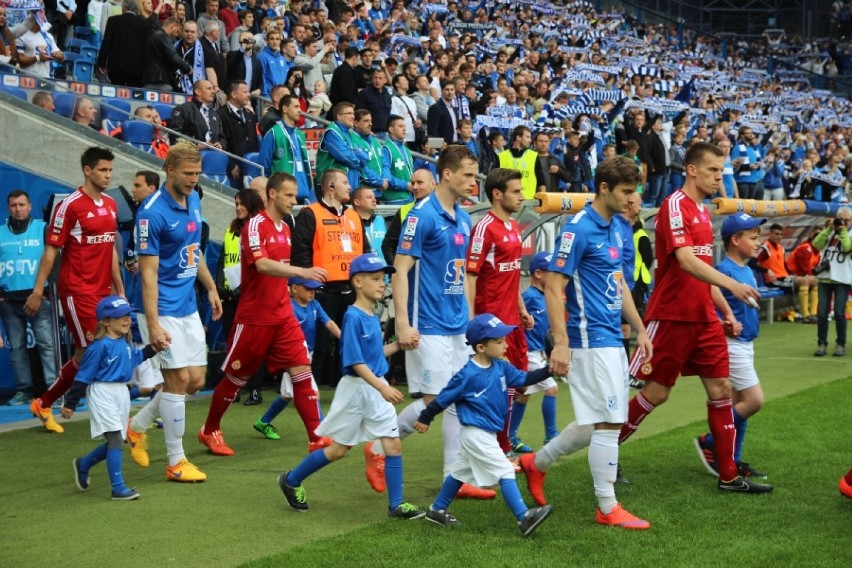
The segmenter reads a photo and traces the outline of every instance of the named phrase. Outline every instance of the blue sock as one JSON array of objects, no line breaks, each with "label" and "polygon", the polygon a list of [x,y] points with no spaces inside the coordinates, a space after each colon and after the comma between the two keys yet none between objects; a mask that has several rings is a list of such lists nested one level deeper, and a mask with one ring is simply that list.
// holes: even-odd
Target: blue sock
[{"label": "blue sock", "polygon": [[106,459],[106,463],[113,492],[119,491],[125,488],[122,472],[122,449],[119,448],[107,450]]},{"label": "blue sock", "polygon": [[556,413],[557,411],[556,400],[555,396],[544,395],[541,406],[544,423],[546,440],[549,440],[556,437],[559,433],[557,426]]},{"label": "blue sock", "polygon": [[105,443],[98,446],[80,460],[80,467],[87,473],[93,466],[107,458],[107,444]]},{"label": "blue sock", "polygon": [[315,472],[329,464],[330,460],[325,456],[325,452],[321,450],[319,451],[314,451],[305,458],[289,473],[286,479],[287,483],[293,487],[297,487],[301,485],[303,480]]},{"label": "blue sock", "polygon": [[714,447],[714,439],[712,433],[707,433],[705,436],[705,442],[711,446],[712,447]]},{"label": "blue sock", "polygon": [[432,505],[432,510],[446,510],[460,489],[463,484],[463,482],[456,479],[449,474],[445,479],[440,491]]},{"label": "blue sock", "polygon": [[260,419],[261,422],[268,424],[272,422],[287,406],[289,402],[283,399],[279,396],[272,401],[264,414]]},{"label": "blue sock", "polygon": [[527,512],[528,508],[524,502],[515,479],[513,478],[502,478],[500,482],[501,493],[506,503],[519,522],[523,520]]},{"label": "blue sock", "polygon": [[393,509],[403,503],[403,468],[401,456],[396,456],[386,455],[385,460],[385,478],[389,501],[389,508]]},{"label": "blue sock", "polygon": [[748,426],[748,420],[743,418],[734,408],[733,411],[733,415],[736,434],[734,457],[735,462],[740,462],[741,460],[743,444],[745,439]]},{"label": "blue sock", "polygon": [[527,404],[514,401],[513,404],[511,419],[509,427],[509,433],[508,433],[510,441],[514,442],[517,437],[517,431],[524,416]]},{"label": "blue sock", "polygon": [[130,400],[134,400],[138,398],[141,395],[139,387],[135,385],[129,390]]}]

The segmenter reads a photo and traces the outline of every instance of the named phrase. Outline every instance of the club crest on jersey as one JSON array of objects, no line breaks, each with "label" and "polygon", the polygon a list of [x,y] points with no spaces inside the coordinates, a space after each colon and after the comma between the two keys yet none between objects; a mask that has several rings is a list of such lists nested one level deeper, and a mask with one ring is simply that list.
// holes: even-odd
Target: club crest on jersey
[{"label": "club crest on jersey", "polygon": [[481,253],[483,248],[484,239],[480,237],[474,237],[472,240],[471,252],[475,254]]},{"label": "club crest on jersey", "polygon": [[230,365],[233,370],[239,370],[241,367],[241,361],[239,360],[234,360]]},{"label": "club crest on jersey", "polygon": [[651,374],[653,370],[651,363],[646,363],[641,366],[640,370],[643,375],[647,376]]}]

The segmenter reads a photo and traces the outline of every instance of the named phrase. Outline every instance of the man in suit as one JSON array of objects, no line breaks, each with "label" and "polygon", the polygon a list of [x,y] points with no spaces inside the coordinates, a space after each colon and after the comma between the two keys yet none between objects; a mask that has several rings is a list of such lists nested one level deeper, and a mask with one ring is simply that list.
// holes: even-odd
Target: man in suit
[{"label": "man in suit", "polygon": [[143,56],[143,83],[145,88],[163,90],[177,90],[178,84],[176,72],[192,73],[192,66],[181,58],[174,48],[174,41],[180,36],[181,24],[175,17],[170,17],[163,22],[161,30],[157,31],[150,35],[146,41]]},{"label": "man in suit", "polygon": [[98,53],[97,66],[102,74],[107,75],[112,84],[134,87],[143,87],[143,70],[142,66],[145,42],[150,34],[150,28],[145,20],[137,15],[137,0],[124,0],[122,6],[122,14],[112,17],[108,19],[102,43]]},{"label": "man in suit", "polygon": [[391,109],[392,101],[392,97],[389,91],[385,87],[387,80],[387,76],[384,70],[380,69],[373,70],[372,83],[360,91],[356,97],[355,103],[357,108],[368,110],[372,117],[373,133],[379,134],[382,139],[387,133],[387,124]]},{"label": "man in suit", "polygon": [[427,132],[429,137],[439,137],[443,138],[446,144],[451,144],[455,141],[457,126],[457,118],[453,109],[453,104],[455,100],[455,88],[452,81],[444,81],[442,84],[442,98],[430,107],[427,114]]},{"label": "man in suit", "polygon": [[[258,138],[256,134],[257,119],[250,104],[251,96],[248,86],[244,81],[237,81],[228,86],[228,99],[226,104],[217,110],[221,124],[222,132],[225,138],[230,153],[240,156],[259,150]],[[238,189],[243,189],[242,176],[242,163],[232,158],[229,164],[229,170],[228,174],[233,186]]]},{"label": "man in suit", "polygon": [[347,47],[344,53],[344,62],[334,71],[331,82],[329,93],[329,98],[333,105],[343,102],[354,103],[357,93],[355,86],[353,70],[354,66],[358,64],[359,56],[358,49],[353,47]]},{"label": "man in suit", "polygon": [[226,57],[227,77],[227,86],[241,80],[246,83],[251,94],[257,96],[261,95],[262,81],[262,68],[259,60],[253,52],[255,42],[253,34],[249,31],[242,31],[240,35],[240,49],[229,52]]},{"label": "man in suit", "polygon": [[229,87],[225,82],[226,71],[225,70],[225,59],[224,54],[220,50],[219,34],[221,33],[221,27],[215,22],[211,20],[207,20],[205,24],[204,34],[199,41],[204,55],[204,59],[206,79],[212,83],[215,91],[224,94],[224,90]]},{"label": "man in suit", "polygon": [[[215,91],[212,84],[208,81],[203,79],[196,82],[193,86],[193,100],[175,107],[169,122],[169,127],[197,141],[204,142],[217,148],[224,149],[227,143],[222,131],[219,115],[211,109],[215,98]],[[176,144],[177,136],[171,135],[171,145]],[[199,144],[199,149],[207,149],[205,145]]]}]

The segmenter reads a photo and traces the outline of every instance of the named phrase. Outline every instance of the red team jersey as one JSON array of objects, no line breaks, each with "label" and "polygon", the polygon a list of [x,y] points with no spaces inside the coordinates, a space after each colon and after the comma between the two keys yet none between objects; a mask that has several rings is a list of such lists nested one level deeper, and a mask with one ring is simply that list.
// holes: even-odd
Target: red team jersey
[{"label": "red team jersey", "polygon": [[97,203],[79,188],[62,201],[54,211],[47,238],[47,244],[63,248],[63,252],[58,281],[58,292],[60,296],[92,296],[103,297],[110,294],[112,279],[112,264],[117,226],[117,208],[113,199],[105,194],[101,194],[101,202]]},{"label": "red team jersey", "polygon": [[504,222],[490,212],[475,225],[471,238],[467,255],[466,272],[478,275],[474,308],[475,314],[492,313],[508,325],[520,325],[519,294],[522,248],[522,241],[518,224],[514,219]]},{"label": "red team jersey", "polygon": [[708,210],[703,204],[697,204],[683,192],[679,190],[665,199],[656,218],[655,234],[656,238],[655,246],[657,263],[654,290],[650,297],[646,312],[646,320],[697,322],[718,321],[710,290],[710,285],[687,274],[682,270],[675,255],[676,248],[691,247],[696,257],[712,267],[713,258],[713,231]]},{"label": "red team jersey", "polygon": [[282,221],[279,228],[263,210],[262,212],[251,218],[244,228],[241,235],[241,295],[234,321],[240,323],[259,325],[268,325],[279,324],[287,318],[293,316],[288,287],[288,282],[286,278],[265,275],[258,272],[255,264],[258,259],[267,258],[274,261],[289,264],[291,253],[291,237],[289,227]]}]

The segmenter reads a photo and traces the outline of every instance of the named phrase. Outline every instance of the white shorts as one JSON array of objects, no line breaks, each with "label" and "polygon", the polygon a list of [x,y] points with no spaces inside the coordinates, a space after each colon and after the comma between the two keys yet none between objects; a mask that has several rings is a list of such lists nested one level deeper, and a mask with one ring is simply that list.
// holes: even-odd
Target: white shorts
[{"label": "white shorts", "polygon": [[130,397],[126,383],[95,382],[88,386],[86,395],[90,413],[91,436],[96,439],[108,432],[121,432],[122,439],[126,438],[126,427],[128,422],[130,410]]},{"label": "white shorts", "polygon": [[[340,444],[350,446],[381,438],[399,438],[399,432],[395,407],[384,399],[378,391],[361,378],[344,374],[338,385],[328,413],[315,431],[317,435],[328,437]],[[386,380],[380,379],[387,385]]]},{"label": "white shorts", "polygon": [[[529,351],[527,356],[528,360],[528,371],[532,371],[540,369],[544,367],[548,364],[543,351]],[[524,388],[524,393],[528,395],[539,392],[543,392],[558,386],[553,376],[546,379],[536,384]]]},{"label": "white shorts", "polygon": [[[158,367],[152,363],[154,359],[147,359],[134,369],[133,377],[131,383],[141,388],[152,389],[164,382],[162,375]],[[135,347],[141,349],[145,346],[137,344]]]},{"label": "white shorts", "polygon": [[[169,348],[158,353],[152,360],[162,369],[182,369],[188,367],[203,367],[207,365],[207,349],[205,332],[201,321],[198,312],[183,317],[159,316],[160,326],[171,336],[171,344]],[[141,336],[145,344],[150,343],[146,318],[143,313],[137,313],[137,319]]]},{"label": "white shorts", "polygon": [[568,380],[576,420],[579,425],[602,423],[621,424],[627,421],[627,409],[629,390],[628,361],[623,347],[607,347],[603,348],[572,348]]},{"label": "white shorts", "polygon": [[500,447],[495,433],[487,432],[479,428],[468,426],[462,426],[459,436],[460,451],[456,462],[452,467],[449,474],[458,480],[479,487],[489,487],[497,484],[502,479],[515,479],[515,470]]},{"label": "white shorts", "polygon": [[730,383],[734,391],[742,391],[759,384],[759,380],[754,365],[754,347],[753,342],[743,342],[730,338],[726,338],[728,343],[730,376]]},{"label": "white shorts", "polygon": [[471,352],[463,334],[449,336],[435,335],[421,335],[419,345],[416,350],[405,352],[406,372],[409,392],[420,392],[424,394],[437,395],[448,383],[450,379],[456,373],[467,363]]}]

